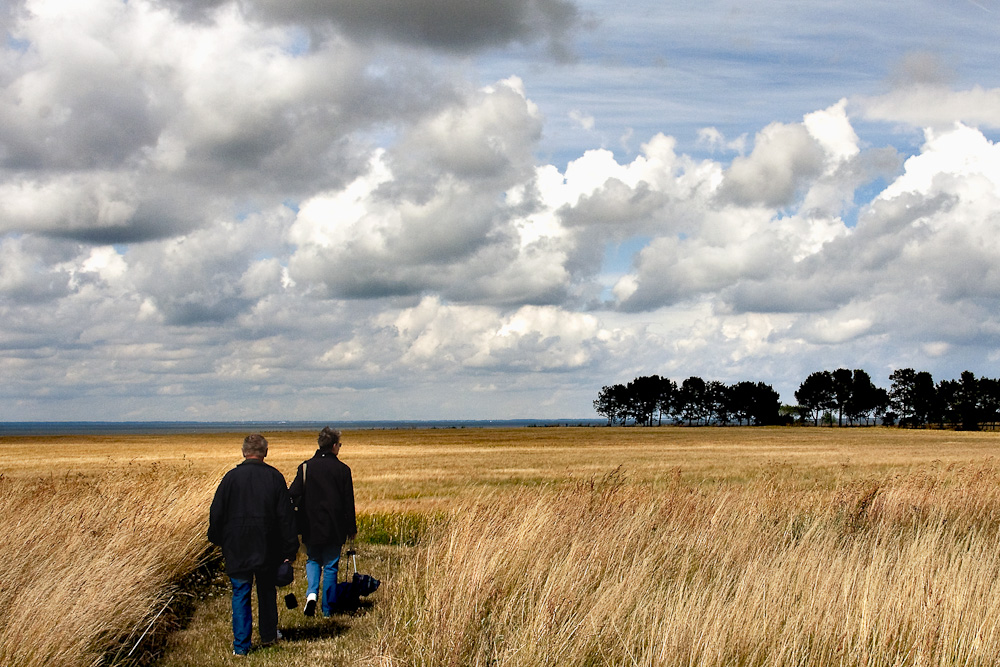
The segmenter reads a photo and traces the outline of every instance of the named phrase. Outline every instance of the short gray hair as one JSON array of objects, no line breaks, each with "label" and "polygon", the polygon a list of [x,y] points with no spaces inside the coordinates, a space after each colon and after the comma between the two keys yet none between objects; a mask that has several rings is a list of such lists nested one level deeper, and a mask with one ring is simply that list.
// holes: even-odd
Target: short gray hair
[{"label": "short gray hair", "polygon": [[244,440],[242,450],[244,456],[262,457],[266,456],[268,451],[268,444],[263,435],[255,433],[247,436]]},{"label": "short gray hair", "polygon": [[333,429],[328,426],[322,429],[319,434],[317,440],[320,449],[326,450],[331,449],[336,444],[340,443],[341,431]]}]

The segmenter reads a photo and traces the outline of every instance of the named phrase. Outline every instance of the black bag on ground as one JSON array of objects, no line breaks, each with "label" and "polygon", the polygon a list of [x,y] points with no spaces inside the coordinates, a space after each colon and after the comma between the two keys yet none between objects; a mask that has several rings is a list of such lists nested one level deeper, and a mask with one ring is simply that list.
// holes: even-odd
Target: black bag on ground
[{"label": "black bag on ground", "polygon": [[342,610],[353,610],[359,606],[361,597],[367,596],[375,592],[380,585],[381,581],[367,574],[361,574],[357,571],[356,560],[356,554],[355,550],[348,550],[345,555],[350,557],[353,567],[353,575],[348,579],[342,582],[338,582],[336,586],[336,607]]},{"label": "black bag on ground", "polygon": [[287,586],[294,581],[294,570],[292,566],[288,561],[284,561],[277,568],[275,579],[275,585],[280,588]]}]

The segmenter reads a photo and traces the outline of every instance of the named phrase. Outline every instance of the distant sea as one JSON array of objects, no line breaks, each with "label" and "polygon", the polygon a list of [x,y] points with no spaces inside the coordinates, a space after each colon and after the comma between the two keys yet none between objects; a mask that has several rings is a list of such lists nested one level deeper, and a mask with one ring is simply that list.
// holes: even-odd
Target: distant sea
[{"label": "distant sea", "polygon": [[211,433],[238,433],[296,431],[318,431],[325,426],[346,430],[497,428],[588,426],[601,426],[607,423],[604,419],[519,419],[515,420],[434,420],[338,421],[222,421],[218,422],[168,421],[107,422],[95,421],[37,422],[0,422],[0,436],[70,435],[160,434]]}]

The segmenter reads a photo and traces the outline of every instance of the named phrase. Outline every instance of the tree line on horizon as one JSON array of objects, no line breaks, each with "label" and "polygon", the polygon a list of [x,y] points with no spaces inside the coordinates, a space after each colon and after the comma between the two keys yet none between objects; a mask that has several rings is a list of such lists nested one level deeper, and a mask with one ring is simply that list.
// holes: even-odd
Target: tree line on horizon
[{"label": "tree line on horizon", "polygon": [[894,371],[889,377],[890,389],[876,386],[867,372],[861,369],[811,372],[795,392],[796,405],[782,405],[777,391],[766,383],[745,381],[729,384],[692,376],[680,382],[656,375],[638,377],[627,383],[603,386],[593,404],[596,413],[608,419],[608,425],[632,423],[647,426],[669,423],[695,425],[789,425],[794,423],[820,425],[898,425],[902,427],[920,427],[933,424],[965,430],[978,430],[985,425],[995,427],[1000,418],[1000,380],[984,377],[977,378],[971,371],[964,371],[958,380],[942,380],[936,383],[930,373],[907,368]]}]

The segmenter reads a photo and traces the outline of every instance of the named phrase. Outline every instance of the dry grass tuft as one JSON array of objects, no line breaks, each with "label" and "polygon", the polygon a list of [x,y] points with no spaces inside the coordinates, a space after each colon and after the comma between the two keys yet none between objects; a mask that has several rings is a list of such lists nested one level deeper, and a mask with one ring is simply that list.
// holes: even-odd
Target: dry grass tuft
[{"label": "dry grass tuft", "polygon": [[71,475],[37,479],[14,479],[0,476],[0,514],[3,518],[3,549],[0,553],[0,571],[5,573],[0,595],[0,664],[10,667],[25,665],[74,666],[99,664],[111,654],[123,660],[173,594],[175,582],[195,568],[204,549],[205,504],[212,498],[210,486],[192,482],[186,469],[137,464],[96,476]]}]

